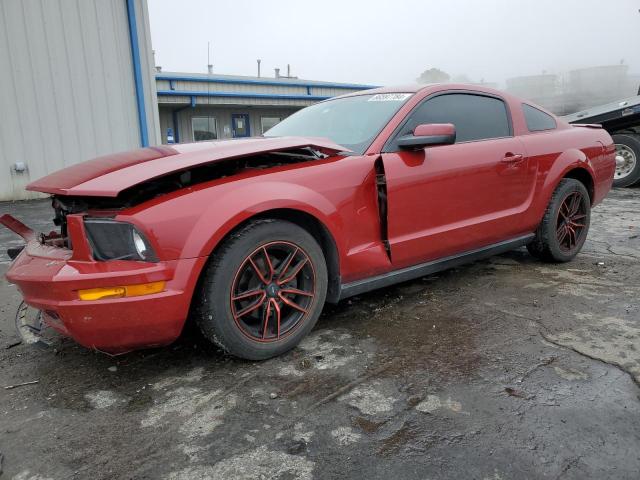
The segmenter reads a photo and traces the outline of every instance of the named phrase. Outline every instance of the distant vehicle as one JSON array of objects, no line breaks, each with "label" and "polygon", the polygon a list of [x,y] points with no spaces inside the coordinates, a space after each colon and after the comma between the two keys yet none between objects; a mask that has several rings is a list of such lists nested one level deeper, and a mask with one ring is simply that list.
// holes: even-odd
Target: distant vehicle
[{"label": "distant vehicle", "polygon": [[640,182],[640,91],[638,96],[625,99],[612,103],[592,108],[563,117],[564,120],[570,123],[592,123],[599,124],[611,134],[616,148],[616,170],[613,183],[613,187],[627,187]]},{"label": "distant vehicle", "polygon": [[27,189],[50,194],[59,231],[39,235],[7,214],[0,221],[28,241],[7,272],[7,278],[18,286],[27,304],[41,310],[44,322],[85,346],[112,353],[171,343],[178,337],[190,312],[206,337],[235,356],[256,360],[269,358],[291,349],[312,329],[325,304],[526,245],[534,256],[553,262],[568,262],[581,250],[589,228],[591,207],[601,201],[610,189],[615,168],[615,150],[610,135],[598,126],[572,126],[537,106],[492,89],[462,85],[431,85],[371,90],[331,99],[300,110],[267,132],[264,137],[145,148],[99,158],[64,169],[30,184]]}]

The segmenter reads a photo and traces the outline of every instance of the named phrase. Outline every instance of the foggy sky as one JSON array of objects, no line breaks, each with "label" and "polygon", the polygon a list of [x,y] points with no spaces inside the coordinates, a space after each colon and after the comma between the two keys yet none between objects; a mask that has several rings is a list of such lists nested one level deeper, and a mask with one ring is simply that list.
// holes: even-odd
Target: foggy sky
[{"label": "foggy sky", "polygon": [[510,77],[543,73],[560,73],[576,68],[624,62],[630,66],[630,73],[640,73],[640,0],[450,0],[446,1],[374,0],[364,1],[334,0],[311,1],[275,0],[262,1],[174,0],[148,0],[153,47],[156,53],[156,64],[162,66],[164,71],[207,72],[207,42],[210,40],[214,72],[223,74],[256,75],[256,58],[262,59],[262,75],[273,77],[273,67],[280,67],[285,74],[287,62],[292,65],[292,74],[306,79],[351,82],[383,85],[413,83],[422,71],[435,66],[452,75],[465,74],[475,81],[501,82]]}]

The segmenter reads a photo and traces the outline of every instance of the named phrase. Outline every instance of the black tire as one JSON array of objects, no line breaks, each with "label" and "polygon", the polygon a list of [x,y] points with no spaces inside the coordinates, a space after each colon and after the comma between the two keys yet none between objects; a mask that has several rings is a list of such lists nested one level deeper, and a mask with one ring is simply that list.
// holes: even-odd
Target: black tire
[{"label": "black tire", "polygon": [[[324,255],[316,240],[304,229],[290,222],[271,219],[255,220],[235,232],[214,252],[203,274],[195,307],[196,321],[205,337],[230,354],[247,360],[264,360],[281,354],[295,347],[310,331],[315,325],[324,305],[327,288],[327,271]],[[292,293],[280,293],[293,288],[290,283],[278,285],[280,279],[286,280],[299,264],[303,264],[297,277],[291,280],[303,295],[291,297]],[[281,319],[286,319],[280,312],[287,312],[290,328],[281,335]],[[245,299],[237,291],[243,281],[245,292],[263,292]],[[306,314],[289,306],[292,301],[299,308],[303,303]],[[249,314],[240,315],[242,311],[252,309]],[[258,301],[262,302],[259,307],[251,307]],[[283,296],[291,302],[286,304],[282,301]],[[270,278],[268,283],[256,279]],[[292,259],[287,263],[289,253]],[[289,324],[283,321],[283,327]]]},{"label": "black tire", "polygon": [[[624,166],[616,166],[616,176],[614,176],[613,187],[626,187],[631,186],[640,181],[640,135],[628,133],[614,134],[612,138],[616,147],[616,155],[621,155],[628,163]],[[621,170],[624,170],[624,176],[620,177]]]},{"label": "black tire", "polygon": [[[561,180],[553,194],[545,212],[543,219],[536,232],[534,241],[527,245],[528,251],[534,256],[542,260],[550,262],[567,262],[573,259],[581,249],[586,239],[590,223],[590,198],[587,190],[583,184],[576,179],[566,178]],[[576,214],[570,216],[571,222],[566,220],[565,215],[568,215],[566,202],[570,202],[579,197],[580,203]],[[571,235],[568,229],[572,229],[578,232]],[[571,245],[573,239],[575,239],[575,244]],[[584,225],[579,228],[575,225]]]}]

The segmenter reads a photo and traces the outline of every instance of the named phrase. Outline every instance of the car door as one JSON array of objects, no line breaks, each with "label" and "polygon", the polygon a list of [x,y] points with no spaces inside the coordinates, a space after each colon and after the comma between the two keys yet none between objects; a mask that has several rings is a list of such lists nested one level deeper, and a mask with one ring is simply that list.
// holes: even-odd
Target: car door
[{"label": "car door", "polygon": [[[386,145],[382,154],[387,188],[387,232],[393,265],[397,268],[449,256],[479,248],[516,236],[520,233],[517,217],[530,205],[535,185],[536,169],[528,159],[522,141],[514,136],[508,104],[502,99],[490,94],[465,92],[442,92],[426,99],[413,110]],[[411,132],[418,124],[453,123],[456,127],[456,144],[428,147],[414,151],[398,149],[394,139]]]}]

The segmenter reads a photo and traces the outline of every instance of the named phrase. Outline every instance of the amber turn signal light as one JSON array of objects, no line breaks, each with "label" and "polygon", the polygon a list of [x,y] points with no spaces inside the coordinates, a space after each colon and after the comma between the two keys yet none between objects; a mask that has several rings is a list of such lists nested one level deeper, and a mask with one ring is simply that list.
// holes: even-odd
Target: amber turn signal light
[{"label": "amber turn signal light", "polygon": [[104,299],[130,297],[147,295],[162,292],[165,288],[165,281],[158,281],[149,283],[123,286],[95,288],[89,289],[83,289],[78,291],[79,299],[88,301]]}]

